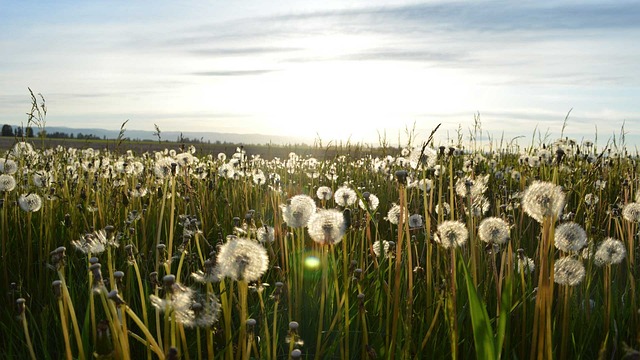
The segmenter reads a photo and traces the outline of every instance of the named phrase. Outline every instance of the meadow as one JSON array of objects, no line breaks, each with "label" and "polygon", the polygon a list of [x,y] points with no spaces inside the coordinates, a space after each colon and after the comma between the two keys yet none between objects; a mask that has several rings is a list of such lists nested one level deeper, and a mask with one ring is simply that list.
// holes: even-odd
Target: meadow
[{"label": "meadow", "polygon": [[405,146],[370,149],[356,144],[317,146],[313,152],[266,156],[243,147],[220,153],[172,143],[164,149],[135,149],[91,143],[58,145],[16,140],[0,154],[0,213],[2,305],[0,309],[0,358],[33,359],[421,359],[442,358],[465,359],[628,359],[640,357],[640,322],[637,294],[640,197],[637,159],[620,144],[597,145],[590,141],[542,139],[527,145],[467,142],[413,144],[410,137]]}]

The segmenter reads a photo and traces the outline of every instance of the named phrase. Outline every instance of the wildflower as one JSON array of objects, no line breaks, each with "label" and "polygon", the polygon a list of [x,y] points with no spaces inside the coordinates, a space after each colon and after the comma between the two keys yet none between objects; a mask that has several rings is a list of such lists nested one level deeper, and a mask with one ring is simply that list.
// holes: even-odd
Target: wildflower
[{"label": "wildflower", "polygon": [[19,159],[20,158],[34,154],[33,146],[30,144],[26,142],[17,142],[13,147],[11,151],[11,153],[14,157]]},{"label": "wildflower", "polygon": [[333,197],[333,193],[330,187],[324,186],[320,186],[317,190],[316,194],[319,200],[329,200]]},{"label": "wildflower", "polygon": [[472,179],[468,177],[461,178],[457,180],[455,187],[457,194],[462,197],[466,197],[470,196],[474,198],[480,197],[487,190],[487,186],[489,175],[488,175]]},{"label": "wildflower", "polygon": [[584,198],[585,204],[590,206],[598,204],[599,200],[599,198],[597,195],[590,193],[588,194],[586,194]]},{"label": "wildflower", "polygon": [[150,302],[152,306],[159,310],[170,314],[174,317],[175,321],[184,324],[190,324],[195,319],[195,313],[191,307],[194,301],[195,290],[194,290],[175,281],[175,275],[167,275],[163,278],[165,293],[165,298],[161,298],[155,295],[150,295]]},{"label": "wildflower", "polygon": [[[442,204],[443,216],[448,216],[450,212],[450,206],[447,202],[443,202]],[[440,214],[441,207],[440,204],[436,204],[435,210],[436,214]]]},{"label": "wildflower", "polygon": [[622,215],[624,219],[630,222],[640,222],[640,203],[634,202],[632,202],[625,205],[622,210]]},{"label": "wildflower", "polygon": [[217,271],[220,277],[228,277],[234,280],[243,280],[250,282],[258,280],[264,273],[267,269],[269,261],[266,249],[254,241],[244,238],[234,238],[222,245],[217,256]]},{"label": "wildflower", "polygon": [[[390,210],[389,210],[385,219],[386,220],[393,224],[398,224],[400,217],[401,209],[399,205],[395,204],[393,204],[393,205]],[[406,207],[402,213],[404,214],[404,218],[406,219],[408,215],[407,216],[407,211]]]},{"label": "wildflower", "polygon": [[419,214],[414,214],[409,217],[409,225],[410,229],[415,229],[422,228],[423,226],[423,219],[421,215]]},{"label": "wildflower", "polygon": [[626,254],[626,250],[622,242],[618,240],[611,238],[607,238],[600,244],[595,254],[595,261],[596,265],[600,266],[604,265],[619,264],[625,258]]},{"label": "wildflower", "polygon": [[334,197],[337,204],[343,207],[350,206],[354,204],[357,198],[356,194],[354,190],[345,186],[343,186],[336,190]]},{"label": "wildflower", "polygon": [[254,183],[257,185],[261,185],[266,183],[266,177],[263,171],[261,170],[255,170],[252,174],[252,178]]},{"label": "wildflower", "polygon": [[24,194],[19,197],[18,202],[21,209],[26,212],[36,212],[40,209],[42,205],[42,201],[39,195],[33,193],[30,194]]},{"label": "wildflower", "polygon": [[163,179],[172,175],[173,171],[173,168],[177,168],[177,163],[170,157],[165,157],[156,161],[154,164],[153,170],[156,177],[160,179]]},{"label": "wildflower", "polygon": [[519,251],[517,265],[517,271],[519,272],[523,271],[526,273],[530,274],[534,272],[535,270],[535,264],[533,260],[534,259],[529,258]]},{"label": "wildflower", "polygon": [[192,320],[185,323],[185,326],[191,328],[195,327],[204,328],[210,327],[218,321],[221,308],[220,302],[215,294],[208,294],[207,296],[197,295],[190,308],[193,312]]},{"label": "wildflower", "polygon": [[468,231],[465,225],[458,221],[445,221],[439,225],[438,224],[437,233],[435,237],[435,241],[439,243],[442,247],[446,249],[451,247],[455,247],[464,245],[467,241],[468,237]]},{"label": "wildflower", "polygon": [[6,174],[11,175],[16,173],[18,169],[17,163],[14,160],[10,159],[0,158],[0,172]]},{"label": "wildflower", "polygon": [[332,210],[321,210],[318,212],[311,215],[308,224],[308,230],[309,234],[314,241],[322,245],[332,245],[340,242],[346,230],[345,219],[343,213],[337,210],[330,209]]},{"label": "wildflower", "polygon": [[175,157],[176,162],[181,166],[188,166],[193,164],[197,162],[197,158],[192,155],[191,153],[187,152],[182,152],[184,153],[177,154]]},{"label": "wildflower", "polygon": [[561,187],[548,182],[534,181],[525,191],[522,200],[523,210],[530,216],[540,223],[542,223],[545,217],[557,218],[561,214],[565,201],[565,196],[562,191]]},{"label": "wildflower", "polygon": [[379,198],[375,195],[368,192],[364,192],[366,193],[363,193],[363,199],[359,200],[359,205],[361,209],[370,211],[371,212],[375,211],[378,208],[379,204]]},{"label": "wildflower", "polygon": [[482,195],[481,196],[473,198],[472,205],[471,203],[471,208],[472,216],[478,217],[482,217],[489,210],[490,204],[489,200],[486,196]]},{"label": "wildflower", "polygon": [[295,228],[304,227],[307,223],[312,214],[316,212],[316,206],[314,200],[310,197],[306,195],[296,195],[290,199],[290,203],[287,205],[281,205],[281,208],[284,220],[289,227]]},{"label": "wildflower", "polygon": [[9,192],[15,189],[16,185],[16,182],[13,176],[7,174],[3,174],[1,175],[0,176],[0,192]]},{"label": "wildflower", "polygon": [[555,229],[555,238],[554,236],[555,247],[560,250],[566,252],[576,252],[582,249],[587,243],[587,235],[584,229],[579,224],[572,222],[568,222],[560,225]]},{"label": "wildflower", "polygon": [[483,220],[480,224],[478,228],[478,235],[481,240],[487,243],[497,244],[502,245],[507,243],[510,237],[509,226],[503,219],[495,217],[490,217]]},{"label": "wildflower", "polygon": [[419,167],[419,165],[423,165],[427,168],[431,168],[436,165],[437,159],[437,153],[435,149],[428,147],[421,148],[417,147],[413,149],[412,148],[411,152],[402,156],[407,156],[410,166],[415,169]]},{"label": "wildflower", "polygon": [[[390,243],[386,240],[382,240],[382,248],[384,252],[383,254],[385,258],[391,257],[390,256]],[[380,257],[380,242],[381,241],[377,240],[373,243],[373,251],[376,257]]]},{"label": "wildflower", "polygon": [[274,242],[274,235],[275,235],[273,227],[266,225],[264,225],[257,229],[257,238],[260,243],[270,243]]},{"label": "wildflower", "polygon": [[225,164],[224,164],[218,168],[218,174],[222,177],[229,179],[233,179],[235,176],[235,170],[232,164],[231,163],[227,163]]},{"label": "wildflower", "polygon": [[565,257],[556,261],[554,265],[554,282],[563,285],[574,286],[579,284],[584,279],[585,275],[585,269],[583,264],[578,260],[569,257]]}]

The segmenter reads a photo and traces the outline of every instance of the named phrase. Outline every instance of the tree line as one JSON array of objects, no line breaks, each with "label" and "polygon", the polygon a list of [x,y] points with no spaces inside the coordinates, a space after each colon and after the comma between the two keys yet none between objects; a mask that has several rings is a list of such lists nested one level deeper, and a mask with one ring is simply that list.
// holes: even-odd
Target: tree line
[{"label": "tree line", "polygon": [[32,127],[16,127],[6,124],[2,126],[1,132],[1,136],[13,137],[17,137],[21,138],[24,137],[31,138],[35,136],[40,137],[43,135],[47,138],[68,139],[95,140],[102,138],[92,134],[75,133],[67,133],[58,131],[52,132],[48,132],[45,130],[39,131],[36,135]]}]

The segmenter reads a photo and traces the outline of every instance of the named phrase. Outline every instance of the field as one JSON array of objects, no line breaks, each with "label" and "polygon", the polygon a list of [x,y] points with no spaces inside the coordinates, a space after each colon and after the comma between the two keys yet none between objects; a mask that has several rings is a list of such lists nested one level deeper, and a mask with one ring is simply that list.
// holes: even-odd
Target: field
[{"label": "field", "polygon": [[252,359],[423,359],[440,358],[467,359],[616,359],[640,357],[640,319],[637,294],[640,199],[637,157],[628,156],[623,148],[600,148],[588,141],[580,143],[568,139],[525,147],[462,148],[429,143],[377,148],[341,144],[301,148],[268,146],[190,145],[108,141],[102,142],[25,143],[3,138],[0,165],[1,281],[5,294],[0,312],[2,358],[36,359]]}]

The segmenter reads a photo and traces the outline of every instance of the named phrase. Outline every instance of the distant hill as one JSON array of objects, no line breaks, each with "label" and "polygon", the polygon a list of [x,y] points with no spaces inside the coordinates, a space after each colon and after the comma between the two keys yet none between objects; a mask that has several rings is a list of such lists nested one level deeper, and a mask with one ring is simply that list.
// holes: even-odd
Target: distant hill
[{"label": "distant hill", "polygon": [[[206,142],[223,142],[239,144],[267,144],[269,143],[282,145],[293,144],[312,143],[313,139],[297,137],[274,135],[250,134],[221,133],[215,132],[190,132],[168,131],[161,131],[161,140],[176,141],[181,137]],[[47,126],[46,131],[50,134],[57,132],[77,135],[81,133],[86,136],[90,134],[100,138],[114,139],[118,137],[120,131],[95,128],[78,128]],[[153,135],[155,131],[137,130],[126,129],[124,136],[129,139],[150,140],[157,140],[157,137]],[[33,129],[36,134],[38,129]],[[15,128],[17,125],[11,125]]]}]

